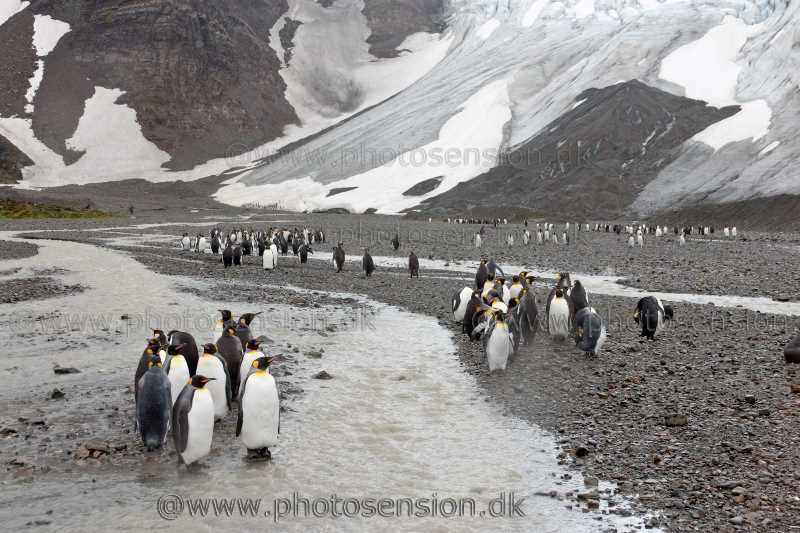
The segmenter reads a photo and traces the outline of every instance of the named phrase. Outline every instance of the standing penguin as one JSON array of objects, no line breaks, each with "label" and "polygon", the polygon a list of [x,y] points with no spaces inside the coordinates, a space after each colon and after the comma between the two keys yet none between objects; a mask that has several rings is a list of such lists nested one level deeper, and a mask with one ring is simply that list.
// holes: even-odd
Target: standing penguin
[{"label": "standing penguin", "polygon": [[658,298],[652,296],[648,296],[639,300],[634,315],[634,319],[636,323],[641,325],[642,330],[640,336],[645,337],[650,340],[655,340],[655,336],[663,329],[665,320],[671,320],[673,317],[673,309],[669,306],[664,306]]},{"label": "standing penguin", "polygon": [[239,380],[239,371],[243,355],[243,349],[241,341],[235,334],[235,328],[231,326],[226,329],[216,343],[218,352],[226,362],[230,376],[232,393],[234,397],[237,396]]},{"label": "standing penguin", "polygon": [[163,367],[164,371],[168,378],[170,383],[172,404],[174,404],[183,388],[190,378],[192,374],[190,370],[185,357],[177,351],[178,346],[171,346],[167,349],[176,353],[168,355]]},{"label": "standing penguin", "polygon": [[303,243],[298,250],[298,254],[299,260],[301,264],[307,264],[308,260],[308,254],[313,254],[313,251],[310,245]]},{"label": "standing penguin", "polygon": [[630,235],[628,239],[628,243],[629,247],[634,247],[635,245],[635,241],[633,235]]},{"label": "standing penguin", "polygon": [[345,261],[345,253],[341,242],[339,245],[332,248],[333,252],[332,260],[337,273],[342,272]]},{"label": "standing penguin", "polygon": [[228,413],[231,407],[231,392],[232,384],[227,361],[217,353],[217,346],[213,344],[207,344],[203,346],[204,352],[199,360],[197,370],[199,374],[213,379],[213,382],[208,385],[208,388],[211,393],[214,403],[214,414],[215,420],[220,420]]},{"label": "standing penguin", "polygon": [[465,313],[473,292],[472,288],[465,287],[453,295],[451,303],[454,322],[463,322]]},{"label": "standing penguin", "polygon": [[220,253],[221,243],[218,235],[214,235],[211,240],[211,250],[212,254],[216,255]]},{"label": "standing penguin", "polygon": [[396,251],[400,248],[400,244],[399,235],[396,233],[393,238],[391,242],[394,251]]},{"label": "standing penguin", "polygon": [[231,327],[235,328],[236,324],[232,316],[232,312],[229,310],[218,310],[222,317],[216,322],[214,333],[216,337],[221,336],[227,328]]},{"label": "standing penguin", "polygon": [[566,339],[569,332],[569,327],[571,315],[569,304],[561,288],[557,288],[550,296],[547,307],[548,322],[548,326],[551,337],[558,340]]},{"label": "standing penguin", "polygon": [[191,242],[188,233],[184,233],[183,235],[180,243],[183,250],[190,250],[191,248]]},{"label": "standing penguin", "polygon": [[241,316],[236,327],[235,334],[240,340],[244,347],[252,337],[252,333],[249,326],[255,318],[257,316],[261,314],[261,312],[256,313],[246,313]]},{"label": "standing penguin", "polygon": [[474,239],[475,248],[480,248],[481,246],[481,242],[482,240],[481,235],[479,232],[475,234]]},{"label": "standing penguin", "polygon": [[492,317],[486,330],[483,342],[490,373],[499,370],[505,370],[507,365],[508,360],[512,353],[512,339],[507,325],[504,318],[503,313],[496,311],[490,311]]},{"label": "standing penguin", "polygon": [[245,350],[242,361],[240,365],[239,378],[239,399],[242,391],[241,387],[245,380],[253,362],[264,355],[260,350],[259,347],[262,343],[258,340],[252,339],[245,344]]},{"label": "standing penguin", "polygon": [[152,355],[149,364],[149,368],[139,381],[139,393],[136,398],[136,410],[137,426],[143,443],[149,451],[161,447],[165,440],[170,426],[171,412],[172,407],[170,382],[163,370],[161,361],[158,355]]},{"label": "standing penguin", "polygon": [[238,245],[234,248],[233,253],[233,264],[236,266],[240,266],[242,263],[242,250],[241,246]]},{"label": "standing penguin", "polygon": [[520,294],[523,288],[524,288],[520,278],[520,276],[512,276],[512,284],[509,290],[509,298],[512,299],[517,298]]},{"label": "standing penguin", "polygon": [[409,255],[409,267],[410,279],[415,276],[419,279],[419,262],[418,258],[414,252],[410,250]]},{"label": "standing penguin", "polygon": [[268,365],[276,359],[263,356],[253,362],[242,385],[241,399],[239,404],[236,433],[236,437],[241,437],[243,443],[247,449],[249,458],[266,459],[272,458],[269,447],[277,445],[278,437],[280,430],[280,406],[278,389],[274,378],[268,371]]},{"label": "standing penguin", "polygon": [[532,343],[536,332],[538,329],[538,310],[534,294],[532,288],[524,287],[518,297],[519,303],[517,307],[518,321],[521,339],[526,345]]},{"label": "standing penguin", "polygon": [[160,349],[160,344],[157,339],[153,338],[154,339],[148,339],[148,343],[140,357],[135,374],[134,382],[135,398],[138,398],[139,382],[141,378],[150,368],[150,364],[153,354],[157,356]]},{"label": "standing penguin", "polygon": [[606,329],[600,316],[591,307],[584,307],[575,313],[575,342],[579,349],[583,351],[586,355],[596,356],[600,351],[606,339]]},{"label": "standing penguin", "polygon": [[173,439],[180,463],[190,465],[210,453],[214,423],[214,403],[211,393],[205,386],[214,379],[199,375],[194,375],[183,389],[173,407],[172,413]]},{"label": "standing penguin", "polygon": [[476,288],[482,291],[485,284],[489,277],[488,270],[486,264],[486,259],[482,259],[480,264],[478,267],[475,278]]},{"label": "standing penguin", "polygon": [[233,262],[233,250],[231,244],[229,240],[223,252],[223,260],[224,268],[228,268],[232,266]]},{"label": "standing penguin", "polygon": [[371,255],[369,253],[369,249],[365,247],[364,254],[362,260],[362,268],[364,271],[366,277],[370,277],[375,270],[375,265]]},{"label": "standing penguin", "polygon": [[471,296],[466,307],[462,324],[462,332],[468,335],[472,336],[474,317],[477,311],[483,304],[480,292],[476,290],[472,292]]},{"label": "standing penguin", "polygon": [[686,245],[686,241],[683,233],[681,233],[679,239],[679,246],[681,246],[682,247]]},{"label": "standing penguin", "polygon": [[577,313],[577,311],[588,306],[588,295],[585,289],[579,280],[576,280],[570,292],[569,297],[572,303],[572,309],[573,313]]},{"label": "standing penguin", "polygon": [[[184,356],[190,372],[190,376],[195,374],[199,355],[197,344],[194,338],[190,333],[174,330],[169,332],[167,336],[169,349],[177,345],[177,349],[173,353],[179,353]],[[168,354],[172,353],[168,349]]]}]

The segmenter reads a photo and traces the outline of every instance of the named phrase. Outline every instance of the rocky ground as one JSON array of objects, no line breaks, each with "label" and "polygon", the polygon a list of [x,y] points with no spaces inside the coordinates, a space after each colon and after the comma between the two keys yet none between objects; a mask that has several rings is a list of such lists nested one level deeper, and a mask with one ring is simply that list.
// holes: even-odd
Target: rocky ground
[{"label": "rocky ground", "polygon": [[[317,291],[349,291],[438,318],[442,326],[452,330],[460,360],[490,397],[499,400],[508,412],[552,431],[562,448],[559,459],[588,477],[618,482],[620,492],[637,497],[638,510],[656,510],[654,523],[673,531],[746,530],[786,530],[800,525],[800,502],[796,488],[800,482],[799,434],[800,382],[794,367],[783,362],[782,347],[798,332],[797,318],[674,302],[676,321],[654,342],[641,342],[631,317],[634,299],[590,294],[590,301],[608,323],[609,339],[600,357],[589,360],[568,343],[555,343],[541,330],[531,346],[523,347],[505,373],[488,375],[480,344],[469,342],[449,318],[450,294],[472,281],[451,272],[423,272],[421,279],[408,280],[405,270],[379,269],[371,279],[364,279],[355,263],[348,263],[344,273],[335,274],[327,262],[313,261],[302,269],[292,257],[280,260],[278,271],[266,273],[255,258],[246,258],[244,267],[223,270],[218,258],[178,251],[146,235],[147,247],[124,247],[133,257],[159,273],[234,282],[244,297],[303,306],[326,304],[347,305]],[[692,241],[682,250],[668,237],[648,240],[643,250],[632,250],[616,235],[586,233],[567,247],[541,246],[505,248],[498,231],[489,230],[484,246],[500,264],[524,264],[546,269],[628,276],[632,284],[663,291],[775,296],[798,295],[796,235],[739,234],[743,238],[734,243]],[[374,255],[391,255],[389,240],[396,230],[403,242],[399,255],[413,248],[420,257],[475,260],[479,255],[468,243],[475,226],[455,226],[385,217],[318,215],[303,218],[328,232],[328,247],[341,239],[350,254],[367,245]],[[103,232],[49,233],[52,237],[103,242]],[[178,235],[198,228],[178,224],[169,228],[146,228],[139,231]],[[312,289],[304,298],[268,286],[290,284]],[[574,505],[590,507],[596,496],[590,486]],[[242,281],[265,281],[257,289]],[[538,287],[538,298],[541,304],[547,288]],[[575,500],[578,494],[553,494]],[[271,224],[250,220],[254,227]]]}]

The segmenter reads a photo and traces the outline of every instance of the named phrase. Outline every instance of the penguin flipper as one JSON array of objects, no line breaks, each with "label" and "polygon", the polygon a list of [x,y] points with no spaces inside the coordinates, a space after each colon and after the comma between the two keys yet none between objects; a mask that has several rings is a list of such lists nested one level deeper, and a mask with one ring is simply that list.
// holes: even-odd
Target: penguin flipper
[{"label": "penguin flipper", "polygon": [[232,387],[231,378],[227,362],[219,353],[214,353],[215,357],[220,361],[223,367],[225,373],[226,379],[226,396],[227,406],[229,410],[231,407]]},{"label": "penguin flipper", "polygon": [[180,394],[173,408],[172,423],[173,421],[173,435],[175,447],[180,459],[180,455],[186,450],[188,442],[188,414],[191,409],[195,388],[187,384]]},{"label": "penguin flipper", "polygon": [[[241,433],[243,422],[243,408],[240,400],[237,412],[238,410],[237,417],[237,423],[236,427],[235,436],[238,437]],[[244,391],[244,384],[243,389]]]}]

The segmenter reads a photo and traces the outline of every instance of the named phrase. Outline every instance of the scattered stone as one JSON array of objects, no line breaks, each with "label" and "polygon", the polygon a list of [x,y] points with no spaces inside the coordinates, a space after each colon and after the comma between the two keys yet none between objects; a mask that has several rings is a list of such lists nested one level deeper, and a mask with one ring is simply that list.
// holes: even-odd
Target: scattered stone
[{"label": "scattered stone", "polygon": [[318,351],[307,351],[309,352],[305,352],[305,355],[309,357],[316,358],[321,358],[322,356],[322,352]]},{"label": "scattered stone", "polygon": [[333,377],[324,370],[312,376],[313,379],[324,380],[329,380],[333,378]]},{"label": "scattered stone", "polygon": [[65,397],[64,393],[60,390],[58,389],[54,389],[50,394],[50,399],[61,399]]},{"label": "scattered stone", "polygon": [[308,307],[312,304],[311,303],[308,299],[301,297],[297,297],[292,301],[293,305],[300,307]]},{"label": "scattered stone", "polygon": [[57,365],[54,368],[54,373],[58,375],[71,374],[81,373],[79,372],[81,371],[76,368],[70,367],[61,367]]},{"label": "scattered stone", "polygon": [[684,415],[666,415],[664,420],[664,424],[669,427],[678,427],[687,425],[687,417]]}]

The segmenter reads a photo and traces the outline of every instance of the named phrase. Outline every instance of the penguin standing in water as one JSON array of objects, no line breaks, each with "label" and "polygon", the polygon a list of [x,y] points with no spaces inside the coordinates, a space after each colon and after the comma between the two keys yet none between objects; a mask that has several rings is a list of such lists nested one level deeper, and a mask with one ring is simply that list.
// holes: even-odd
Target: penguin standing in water
[{"label": "penguin standing in water", "polygon": [[242,262],[242,250],[241,246],[237,245],[233,250],[233,264],[236,266],[241,266]]},{"label": "penguin standing in water", "polygon": [[169,332],[167,336],[169,348],[177,348],[174,352],[167,351],[168,354],[181,354],[185,359],[189,369],[190,376],[196,373],[198,358],[198,349],[197,344],[194,338],[190,333],[174,330]]},{"label": "penguin standing in water", "polygon": [[451,305],[454,322],[463,322],[468,305],[472,296],[473,291],[470,287],[465,287],[453,294]]},{"label": "penguin standing in water", "polygon": [[564,340],[569,334],[571,313],[570,306],[568,299],[561,288],[557,288],[550,295],[547,306],[548,326],[551,337],[557,340]]},{"label": "penguin standing in water", "polygon": [[194,375],[182,391],[173,406],[172,414],[173,436],[175,446],[180,463],[190,465],[210,453],[214,424],[214,403],[211,393],[205,386],[214,379],[199,375]]},{"label": "penguin standing in water", "polygon": [[636,323],[641,325],[642,330],[640,336],[645,337],[650,340],[655,340],[655,336],[663,329],[665,320],[671,320],[673,317],[673,309],[669,306],[664,306],[658,298],[652,296],[648,296],[639,300],[634,315],[634,319]]},{"label": "penguin standing in water", "polygon": [[345,252],[342,246],[342,243],[339,243],[339,245],[332,248],[333,252],[332,260],[337,273],[342,272],[345,261]]},{"label": "penguin standing in water", "polygon": [[375,265],[371,255],[369,253],[369,248],[364,248],[364,254],[362,258],[362,268],[365,273],[365,277],[370,277],[375,270]]},{"label": "penguin standing in water", "polygon": [[241,396],[242,388],[241,388],[254,361],[264,355],[258,347],[262,344],[259,340],[251,339],[245,346],[245,352],[240,366],[239,377],[239,399]]},{"label": "penguin standing in water", "polygon": [[485,284],[489,278],[488,269],[486,265],[486,259],[482,259],[478,267],[475,278],[476,288],[481,291],[482,291]]},{"label": "penguin standing in water", "polygon": [[583,351],[586,355],[596,356],[600,351],[606,339],[606,329],[600,316],[591,307],[584,307],[577,311],[575,315],[575,342],[578,348]]},{"label": "penguin standing in water", "polygon": [[136,412],[137,426],[143,443],[149,451],[161,447],[165,440],[170,426],[172,404],[170,382],[163,370],[161,361],[158,355],[152,355],[149,363],[149,368],[139,381],[139,393],[136,398]]},{"label": "penguin standing in water", "polygon": [[418,258],[414,252],[410,250],[409,255],[409,267],[410,279],[415,276],[419,279],[419,262]]},{"label": "penguin standing in water", "polygon": [[223,260],[224,268],[230,268],[233,264],[233,251],[232,246],[230,240],[226,246],[223,252]]},{"label": "penguin standing in water", "polygon": [[199,374],[213,379],[213,381],[207,386],[212,396],[214,403],[214,414],[215,420],[220,420],[228,413],[231,407],[232,384],[227,361],[217,353],[217,346],[213,344],[207,344],[203,346],[204,352],[199,361],[197,370]]},{"label": "penguin standing in water", "polygon": [[160,344],[157,339],[153,338],[147,341],[148,343],[141,356],[135,373],[134,385],[135,393],[135,398],[138,398],[139,384],[141,378],[150,369],[150,361],[152,360],[152,356],[158,356],[158,352],[160,349]]},{"label": "penguin standing in water", "polygon": [[280,428],[280,406],[278,389],[274,378],[268,371],[269,364],[277,358],[262,356],[254,361],[248,371],[241,388],[241,398],[239,404],[237,421],[236,436],[240,438],[247,449],[249,458],[266,460],[271,458],[270,447],[277,445]]},{"label": "penguin standing in water", "polygon": [[181,345],[168,347],[168,355],[163,367],[164,371],[168,378],[170,383],[172,404],[174,404],[183,388],[193,374],[191,372],[186,359],[178,350],[181,348]]},{"label": "penguin standing in water", "polygon": [[235,328],[231,326],[226,328],[222,335],[217,341],[216,346],[218,352],[226,362],[230,376],[232,393],[234,397],[238,394],[239,372],[243,355],[243,349],[241,341],[235,334]]},{"label": "penguin standing in water", "polygon": [[255,318],[257,316],[261,314],[261,312],[256,313],[246,313],[241,316],[236,327],[235,334],[240,340],[244,347],[252,337],[252,333],[249,326]]},{"label": "penguin standing in water", "polygon": [[488,311],[492,315],[485,333],[483,342],[490,373],[499,370],[505,370],[507,365],[508,360],[512,353],[512,339],[504,317],[502,313],[497,311]]}]

